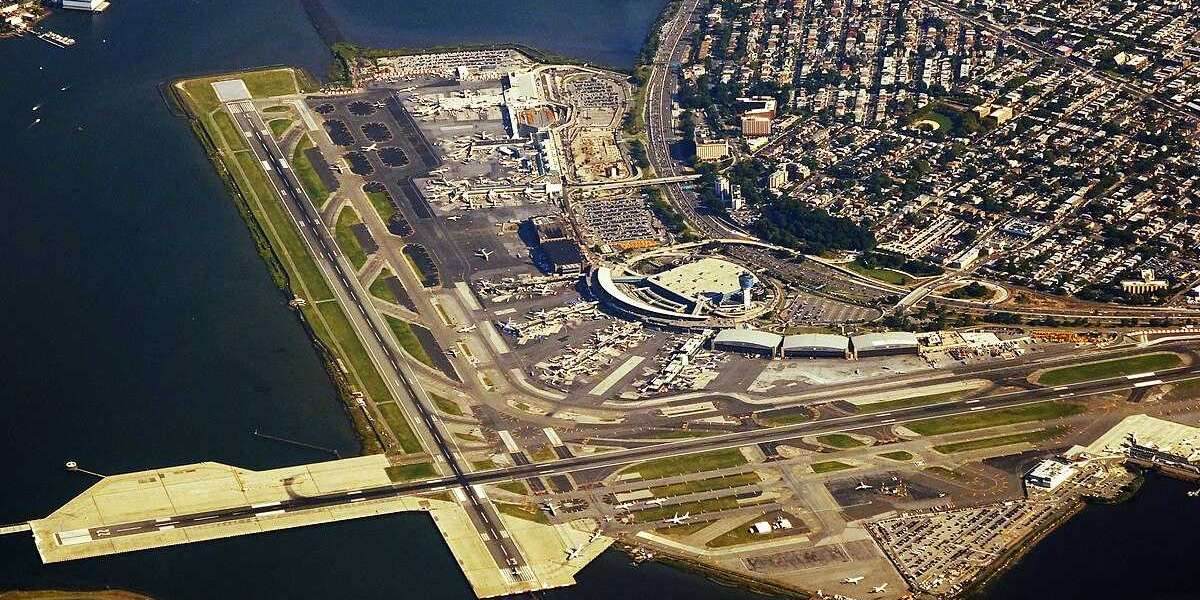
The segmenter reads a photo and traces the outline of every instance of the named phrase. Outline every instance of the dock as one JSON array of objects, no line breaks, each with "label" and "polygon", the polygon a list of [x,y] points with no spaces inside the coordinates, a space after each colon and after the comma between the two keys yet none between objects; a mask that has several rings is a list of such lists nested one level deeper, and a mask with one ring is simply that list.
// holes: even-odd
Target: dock
[{"label": "dock", "polygon": [[[387,473],[390,462],[385,455],[370,455],[257,472],[214,462],[206,462],[104,477],[45,518],[1,528],[0,533],[32,532],[42,562],[54,563],[345,520],[405,512],[429,513],[476,595],[481,599],[573,585],[575,574],[611,544],[613,539],[603,536],[591,537],[597,525],[589,519],[552,525],[497,512],[507,533],[526,559],[519,569],[500,569],[463,503],[467,496],[452,477],[435,477],[427,480],[393,482]],[[566,560],[572,547],[581,549],[572,560]]]},{"label": "dock", "polygon": [[67,36],[46,30],[33,30],[34,35],[40,39],[52,45],[62,48],[66,48],[75,45],[76,40]]}]

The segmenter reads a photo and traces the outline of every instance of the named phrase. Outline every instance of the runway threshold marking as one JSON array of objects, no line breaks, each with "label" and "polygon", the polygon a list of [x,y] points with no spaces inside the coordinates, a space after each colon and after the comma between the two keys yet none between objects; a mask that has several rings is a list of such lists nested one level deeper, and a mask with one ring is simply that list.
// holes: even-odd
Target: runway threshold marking
[{"label": "runway threshold marking", "polygon": [[1164,381],[1160,379],[1153,379],[1155,380],[1140,381],[1133,384],[1135,388],[1149,387],[1150,386],[1160,385],[1164,383]]},{"label": "runway threshold marking", "polygon": [[1130,380],[1146,378],[1147,377],[1153,377],[1155,374],[1155,372],[1146,372],[1142,373],[1127,375],[1126,378]]}]

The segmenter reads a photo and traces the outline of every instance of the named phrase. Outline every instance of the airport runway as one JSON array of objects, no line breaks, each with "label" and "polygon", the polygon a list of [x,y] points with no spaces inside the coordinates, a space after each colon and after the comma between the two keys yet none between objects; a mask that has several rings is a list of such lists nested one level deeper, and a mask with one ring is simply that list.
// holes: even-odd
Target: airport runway
[{"label": "airport runway", "polygon": [[[428,399],[421,396],[405,366],[397,357],[368,311],[360,293],[351,282],[356,280],[353,274],[348,274],[337,257],[336,246],[330,233],[289,165],[284,153],[270,134],[270,130],[251,102],[232,102],[228,107],[238,126],[265,172],[299,226],[301,234],[315,251],[313,256],[333,273],[344,295],[343,306],[351,310],[357,309],[370,335],[361,335],[364,346],[369,351],[378,348],[422,422],[412,428],[441,454],[435,457],[448,466],[454,475],[447,480],[458,483],[469,505],[467,512],[501,571],[524,580],[526,563],[508,534],[490,502],[483,501],[467,479],[443,432],[427,407]],[[248,517],[243,508],[200,516],[205,522],[222,518],[231,512],[237,514],[229,519]],[[353,498],[343,497],[330,505],[357,501]],[[199,524],[191,521],[177,525]],[[376,493],[386,493],[388,489],[381,489]],[[352,324],[358,321],[350,314]]]},{"label": "airport runway", "polygon": [[464,487],[472,498],[471,486],[605,467],[616,467],[635,462],[759,443],[783,441],[801,436],[850,431],[953,415],[1148,388],[1175,382],[1200,380],[1200,367],[1194,365],[1160,372],[1118,377],[1070,385],[1021,391],[974,399],[958,400],[882,413],[845,416],[781,427],[659,443],[654,446],[614,451],[599,455],[579,456],[543,463],[510,467],[402,484],[397,484],[334,494],[295,498],[280,502],[230,508],[151,521],[139,521],[88,530],[85,541],[269,515],[402,496],[417,493]]}]

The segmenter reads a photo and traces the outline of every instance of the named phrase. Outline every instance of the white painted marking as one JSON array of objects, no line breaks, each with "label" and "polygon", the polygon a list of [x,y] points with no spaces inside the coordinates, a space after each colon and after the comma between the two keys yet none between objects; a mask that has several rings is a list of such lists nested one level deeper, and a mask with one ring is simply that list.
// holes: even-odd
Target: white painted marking
[{"label": "white painted marking", "polygon": [[1155,380],[1142,381],[1134,383],[1134,387],[1139,388],[1160,385],[1164,383],[1162,379],[1153,379]]},{"label": "white painted marking", "polygon": [[272,502],[268,502],[253,504],[250,507],[254,509],[270,507],[274,506],[278,506],[282,503],[279,501]]},{"label": "white painted marking", "polygon": [[882,423],[893,423],[897,420],[893,418],[894,419],[887,419],[882,421]]},{"label": "white painted marking", "polygon": [[280,509],[275,510],[256,513],[255,514],[256,517],[261,517],[279,514],[284,514],[286,510]]},{"label": "white painted marking", "polygon": [[354,495],[363,494],[362,490],[356,490],[352,491],[346,492],[346,495]]},{"label": "white painted marking", "polygon": [[271,171],[272,169],[269,162],[266,160],[262,160],[261,163],[264,170],[265,171]]},{"label": "white painted marking", "polygon": [[968,410],[973,411],[981,410],[986,408],[988,407],[982,406],[976,406],[978,407],[973,407]]},{"label": "white painted marking", "polygon": [[161,531],[170,530],[176,528],[176,526],[172,524],[173,525],[164,525],[157,528]]},{"label": "white painted marking", "polygon": [[972,399],[974,400],[970,400],[964,401],[964,404],[974,404],[979,402],[979,399]]},{"label": "white painted marking", "polygon": [[157,518],[155,521],[158,523],[162,523],[171,521],[173,519],[169,518]]},{"label": "white painted marking", "polygon": [[1142,373],[1127,375],[1126,378],[1130,380],[1145,378],[1154,376],[1156,372],[1146,372]]},{"label": "white painted marking", "polygon": [[1055,391],[1063,391],[1069,389],[1068,386],[1059,386],[1052,389]]},{"label": "white painted marking", "polygon": [[281,158],[280,163],[283,169],[288,169],[290,168],[286,160]]},{"label": "white painted marking", "polygon": [[362,497],[361,497],[358,497],[351,499],[350,502],[353,503],[364,501],[367,499]]}]

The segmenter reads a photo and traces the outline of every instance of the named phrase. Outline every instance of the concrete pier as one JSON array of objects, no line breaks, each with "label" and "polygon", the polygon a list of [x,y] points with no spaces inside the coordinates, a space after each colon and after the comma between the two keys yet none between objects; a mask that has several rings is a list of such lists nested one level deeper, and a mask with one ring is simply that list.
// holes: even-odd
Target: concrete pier
[{"label": "concrete pier", "polygon": [[[422,481],[392,482],[386,470],[390,463],[385,455],[373,455],[264,471],[255,471],[209,462],[105,477],[47,517],[26,523],[5,527],[0,533],[32,532],[42,561],[51,563],[399,512],[418,511],[429,512],[476,595],[483,598],[572,585],[575,573],[613,542],[609,537],[591,536],[596,524],[584,521],[552,525],[501,514],[505,529],[526,560],[517,573],[498,567],[462,502],[466,497],[450,477],[437,477]],[[571,549],[580,549],[573,560],[566,560]]]}]

